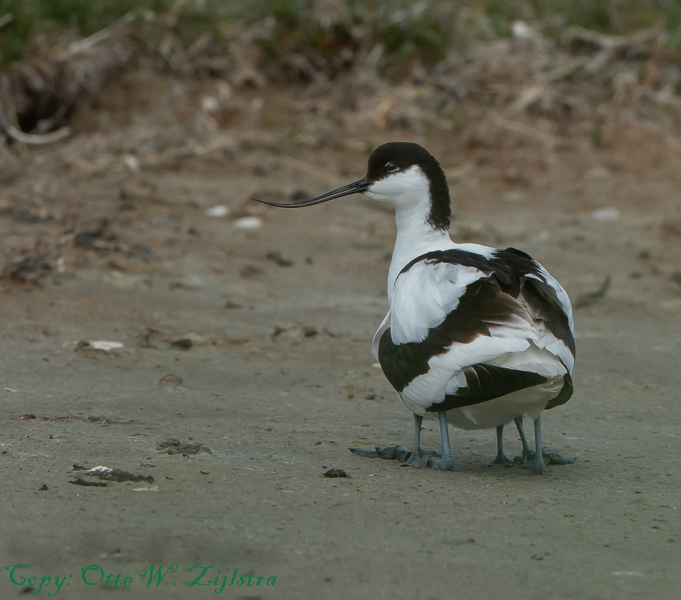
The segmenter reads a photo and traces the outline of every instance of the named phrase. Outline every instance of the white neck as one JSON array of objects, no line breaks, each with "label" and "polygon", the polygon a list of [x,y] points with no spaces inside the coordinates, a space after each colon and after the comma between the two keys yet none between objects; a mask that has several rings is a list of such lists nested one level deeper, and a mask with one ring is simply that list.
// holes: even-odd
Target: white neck
[{"label": "white neck", "polygon": [[429,223],[431,208],[430,186],[429,181],[419,166],[415,165],[402,172],[391,175],[374,183],[364,194],[372,200],[391,203],[395,207],[397,235],[388,277],[388,301],[392,303],[393,290],[394,284],[400,272],[410,261],[426,252],[449,249],[455,247],[449,236],[448,230],[436,229]]},{"label": "white neck", "polygon": [[[427,252],[450,249],[456,247],[450,238],[448,230],[434,229],[426,220],[428,215],[414,214],[406,214],[411,211],[401,208],[396,212],[397,235],[391,261],[388,277],[387,291],[389,302],[392,306],[393,287],[400,272],[411,260]],[[417,204],[414,208],[419,208]]]}]

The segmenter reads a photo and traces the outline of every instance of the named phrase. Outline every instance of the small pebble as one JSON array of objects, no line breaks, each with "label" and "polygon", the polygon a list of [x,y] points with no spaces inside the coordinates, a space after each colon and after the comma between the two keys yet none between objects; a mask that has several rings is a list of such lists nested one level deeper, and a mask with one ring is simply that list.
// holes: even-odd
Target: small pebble
[{"label": "small pebble", "polygon": [[213,217],[225,217],[229,214],[229,210],[228,206],[224,205],[216,205],[206,210],[206,216]]},{"label": "small pebble", "polygon": [[591,215],[595,220],[606,221],[619,219],[620,215],[620,211],[618,209],[610,207],[605,207],[593,211]]},{"label": "small pebble", "polygon": [[256,230],[262,228],[262,219],[255,217],[245,217],[238,219],[234,222],[234,226],[239,229],[248,230]]},{"label": "small pebble", "polygon": [[342,469],[330,469],[324,473],[324,477],[331,478],[349,478],[350,476]]},{"label": "small pebble", "polygon": [[182,378],[173,374],[168,374],[159,379],[159,383],[169,388],[175,389],[183,387],[182,386],[183,381]]},{"label": "small pebble", "polygon": [[188,338],[184,338],[180,339],[171,341],[171,346],[186,350],[193,346],[193,341]]}]

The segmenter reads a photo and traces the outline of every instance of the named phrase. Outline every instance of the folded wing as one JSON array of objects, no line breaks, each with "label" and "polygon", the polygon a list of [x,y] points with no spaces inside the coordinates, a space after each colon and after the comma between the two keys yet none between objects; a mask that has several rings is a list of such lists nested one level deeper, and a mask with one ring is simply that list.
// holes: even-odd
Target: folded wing
[{"label": "folded wing", "polygon": [[[422,412],[430,406],[444,402],[446,396],[451,408],[475,404],[570,375],[574,362],[574,341],[571,308],[565,291],[542,267],[527,255],[514,249],[498,250],[488,256],[456,249],[429,253],[418,258],[404,268],[396,280],[391,310],[375,337],[374,345],[384,373],[406,403]],[[561,393],[552,403],[567,401],[569,394]]]}]

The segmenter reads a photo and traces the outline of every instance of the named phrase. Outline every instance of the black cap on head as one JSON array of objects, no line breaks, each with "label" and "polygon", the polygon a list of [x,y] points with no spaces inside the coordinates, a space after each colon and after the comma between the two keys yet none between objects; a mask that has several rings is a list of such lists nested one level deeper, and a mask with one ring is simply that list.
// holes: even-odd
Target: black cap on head
[{"label": "black cap on head", "polygon": [[433,227],[440,229],[448,229],[450,222],[451,210],[449,190],[445,174],[437,160],[426,150],[418,144],[410,142],[390,142],[377,147],[369,158],[366,180],[370,183],[380,180],[392,174],[407,170],[413,166],[418,166],[429,180],[430,184],[431,210],[428,221]]}]

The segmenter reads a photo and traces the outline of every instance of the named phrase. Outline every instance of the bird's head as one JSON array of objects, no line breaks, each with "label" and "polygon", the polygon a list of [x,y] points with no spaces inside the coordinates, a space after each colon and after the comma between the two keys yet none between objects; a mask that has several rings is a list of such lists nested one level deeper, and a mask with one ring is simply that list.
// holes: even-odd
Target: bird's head
[{"label": "bird's head", "polygon": [[353,194],[362,193],[371,200],[392,203],[397,212],[411,213],[416,212],[421,213],[427,223],[435,229],[448,230],[451,212],[449,190],[445,175],[438,161],[426,150],[418,144],[409,142],[390,142],[377,147],[369,157],[367,172],[365,178],[315,198],[287,204],[275,203],[254,199],[261,203],[284,208],[297,208],[311,206]]}]

